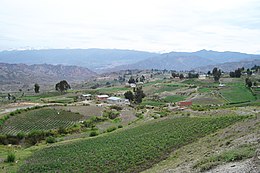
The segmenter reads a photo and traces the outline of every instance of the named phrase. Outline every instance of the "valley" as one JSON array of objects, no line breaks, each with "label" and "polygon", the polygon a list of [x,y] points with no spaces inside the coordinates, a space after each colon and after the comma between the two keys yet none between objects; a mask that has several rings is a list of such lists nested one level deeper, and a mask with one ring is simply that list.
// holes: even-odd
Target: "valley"
[{"label": "valley", "polygon": [[[83,83],[79,82],[71,83],[70,89],[61,92],[56,90],[54,85],[47,84],[45,89],[41,84],[39,93],[35,93],[31,83],[31,90],[5,90],[1,92],[0,131],[0,162],[1,172],[67,172],[131,172],[195,172],[216,171],[225,169],[237,172],[245,170],[257,173],[259,160],[257,153],[259,149],[260,112],[259,108],[260,104],[258,88],[260,77],[259,72],[252,70],[253,75],[249,76],[243,72],[240,78],[231,78],[228,73],[222,73],[220,79],[216,83],[212,74],[208,75],[202,74],[195,78],[188,72],[174,72],[166,70],[126,70],[117,72],[107,73],[93,77]],[[255,85],[250,88],[246,86],[245,81],[249,77]],[[10,154],[15,155],[15,162],[6,161]],[[126,96],[126,92],[133,92],[133,97]],[[175,77],[182,73],[185,78]],[[7,97],[10,92],[12,97]]]}]

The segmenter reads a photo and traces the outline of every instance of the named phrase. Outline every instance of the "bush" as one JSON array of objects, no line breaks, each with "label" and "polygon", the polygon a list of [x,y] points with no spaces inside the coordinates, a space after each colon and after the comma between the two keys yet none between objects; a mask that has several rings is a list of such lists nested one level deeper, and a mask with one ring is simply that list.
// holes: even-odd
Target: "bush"
[{"label": "bush", "polygon": [[60,128],[59,126],[58,133],[61,134],[67,134],[67,129],[65,127],[61,126]]},{"label": "bush", "polygon": [[15,162],[15,154],[12,152],[10,152],[7,157],[6,162],[11,163],[11,162]]},{"label": "bush", "polygon": [[111,105],[113,106],[110,106],[110,109],[114,109],[118,111],[122,110],[123,108],[119,106],[115,105]]},{"label": "bush", "polygon": [[105,131],[110,132],[111,132],[117,129],[116,127],[112,126],[110,127]]},{"label": "bush", "polygon": [[96,131],[91,131],[90,136],[89,134],[90,137],[97,136],[100,134]]},{"label": "bush", "polygon": [[25,137],[25,133],[21,132],[20,131],[17,135],[17,136],[19,139],[23,139]]},{"label": "bush", "polygon": [[118,128],[123,128],[123,125],[118,125]]},{"label": "bush", "polygon": [[46,138],[46,143],[55,143],[56,141],[57,140],[53,137],[51,136]]},{"label": "bush", "polygon": [[142,113],[137,113],[134,115],[138,118],[142,119],[144,116]]},{"label": "bush", "polygon": [[104,111],[103,116],[105,117],[109,117],[107,118],[113,119],[117,118],[120,114],[121,113],[117,111],[113,111],[107,110],[109,111]]}]

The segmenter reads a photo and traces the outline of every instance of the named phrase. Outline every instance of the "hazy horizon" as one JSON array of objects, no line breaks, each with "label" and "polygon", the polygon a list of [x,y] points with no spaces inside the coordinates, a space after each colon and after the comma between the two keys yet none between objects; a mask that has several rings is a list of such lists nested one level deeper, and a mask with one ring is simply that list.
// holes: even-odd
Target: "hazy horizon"
[{"label": "hazy horizon", "polygon": [[194,52],[204,49],[218,51],[227,51],[260,54],[260,11],[260,5],[257,0],[228,0],[214,1],[200,0],[196,1],[188,0],[145,0],[141,1],[133,0],[128,0],[124,1],[116,0],[107,1],[103,0],[92,1],[86,0],[65,1],[57,0],[41,0],[37,1],[29,0],[20,1],[16,0],[2,0],[0,8],[0,51],[14,49],[62,49],[66,48],[73,49],[77,48],[82,49],[96,48],[105,49],[120,49],[166,53],[171,51],[180,52]]}]

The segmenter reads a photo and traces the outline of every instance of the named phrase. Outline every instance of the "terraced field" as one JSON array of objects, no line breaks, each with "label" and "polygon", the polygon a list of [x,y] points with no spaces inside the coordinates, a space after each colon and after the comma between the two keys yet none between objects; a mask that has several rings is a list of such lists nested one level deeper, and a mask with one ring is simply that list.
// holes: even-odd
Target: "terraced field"
[{"label": "terraced field", "polygon": [[256,98],[248,88],[247,89],[243,83],[229,83],[226,88],[221,89],[220,93],[221,93],[223,97],[231,103],[236,103],[247,102],[256,100]]},{"label": "terraced field", "polygon": [[29,158],[25,162],[19,169],[19,173],[28,172],[95,172],[138,172],[146,169],[157,163],[168,156],[171,151],[195,140],[201,137],[214,132],[221,128],[226,127],[244,118],[241,116],[222,116],[218,117],[206,117],[200,118],[196,117],[192,118],[187,117],[162,119],[150,122],[134,128],[126,130],[117,131],[113,133],[96,137],[91,139],[85,139],[78,141],[56,145],[37,151]]},{"label": "terraced field", "polygon": [[43,109],[38,109],[25,112],[23,112],[14,116],[10,117],[0,128],[0,133],[5,134],[17,135],[19,132],[28,133],[34,130],[45,130],[56,129],[60,127],[68,127],[74,124],[80,120],[83,116],[79,114],[74,113],[61,110],[57,110],[45,108],[41,108]]}]

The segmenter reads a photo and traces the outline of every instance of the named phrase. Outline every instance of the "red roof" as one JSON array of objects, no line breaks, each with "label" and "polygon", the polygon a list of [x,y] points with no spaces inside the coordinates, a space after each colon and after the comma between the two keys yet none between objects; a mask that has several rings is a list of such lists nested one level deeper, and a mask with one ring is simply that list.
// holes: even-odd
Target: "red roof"
[{"label": "red roof", "polygon": [[191,106],[192,105],[192,101],[184,101],[182,102],[178,102],[178,105],[181,106]]}]

